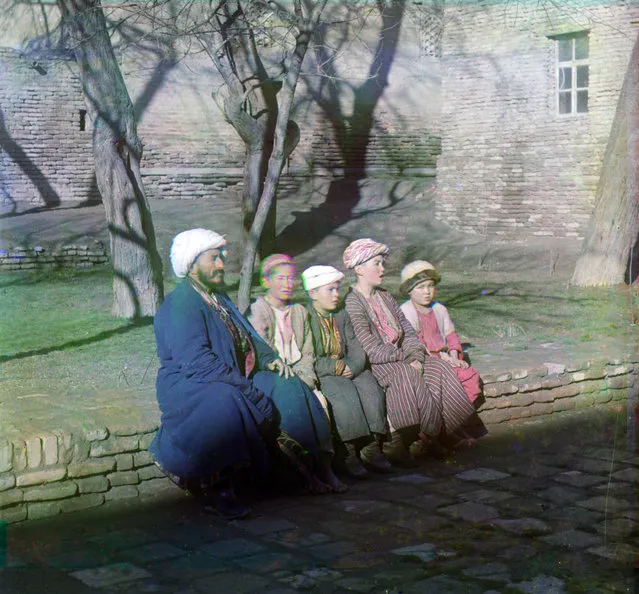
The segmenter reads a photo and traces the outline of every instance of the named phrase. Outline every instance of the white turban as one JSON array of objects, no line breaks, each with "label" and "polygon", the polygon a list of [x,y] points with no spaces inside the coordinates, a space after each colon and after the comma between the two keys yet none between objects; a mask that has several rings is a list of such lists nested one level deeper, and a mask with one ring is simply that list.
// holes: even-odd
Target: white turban
[{"label": "white turban", "polygon": [[201,228],[195,228],[178,234],[173,240],[170,253],[170,257],[173,270],[176,276],[183,279],[189,272],[194,263],[201,254],[208,250],[220,248],[227,244],[226,239],[222,236],[213,231]]},{"label": "white turban", "polygon": [[307,291],[344,279],[344,274],[331,266],[325,266],[317,265],[308,268],[301,274],[304,288]]}]

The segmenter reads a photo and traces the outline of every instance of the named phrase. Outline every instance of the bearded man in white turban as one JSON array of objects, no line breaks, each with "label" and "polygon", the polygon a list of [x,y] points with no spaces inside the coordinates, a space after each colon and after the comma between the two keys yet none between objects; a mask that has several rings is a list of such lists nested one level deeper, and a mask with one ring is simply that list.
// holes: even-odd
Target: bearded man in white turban
[{"label": "bearded man in white turban", "polygon": [[226,518],[242,517],[249,512],[234,493],[233,478],[238,468],[250,466],[254,475],[265,476],[269,469],[272,452],[278,448],[288,454],[298,445],[310,457],[318,455],[318,440],[330,441],[330,430],[320,405],[309,407],[307,400],[316,400],[303,384],[264,342],[238,311],[224,291],[224,274],[227,239],[211,230],[193,229],[175,236],[171,249],[171,262],[175,275],[185,280],[166,298],[156,315],[154,324],[160,367],[157,378],[157,396],[162,414],[161,426],[149,450],[162,470],[181,486],[205,499],[205,509]]}]

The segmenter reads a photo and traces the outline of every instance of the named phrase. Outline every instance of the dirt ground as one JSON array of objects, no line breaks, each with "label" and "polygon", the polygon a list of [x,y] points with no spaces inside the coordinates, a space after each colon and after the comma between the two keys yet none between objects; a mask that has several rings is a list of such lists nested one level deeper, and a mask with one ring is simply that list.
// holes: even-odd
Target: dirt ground
[{"label": "dirt ground", "polygon": [[[369,236],[391,245],[390,270],[398,270],[409,259],[428,258],[446,272],[465,271],[491,277],[506,275],[514,280],[536,277],[569,280],[581,242],[575,239],[555,238],[508,238],[473,235],[456,231],[434,218],[433,199],[434,184],[433,180],[399,181],[376,179],[359,182],[360,201],[347,221],[340,225],[344,213],[334,213],[325,208],[326,180],[310,182],[296,195],[283,195],[278,204],[278,231],[284,236],[285,246],[294,253],[301,267],[320,262],[340,266],[343,249],[355,238]],[[17,246],[48,247],[108,240],[102,205],[68,205],[50,210],[44,210],[22,203],[17,211],[0,213],[0,250]],[[238,266],[240,240],[240,210],[231,200],[202,199],[197,201],[154,200],[150,201],[159,247],[166,271],[170,272],[168,254],[172,237],[180,231],[196,226],[212,228],[228,236],[230,245],[230,270]]]}]

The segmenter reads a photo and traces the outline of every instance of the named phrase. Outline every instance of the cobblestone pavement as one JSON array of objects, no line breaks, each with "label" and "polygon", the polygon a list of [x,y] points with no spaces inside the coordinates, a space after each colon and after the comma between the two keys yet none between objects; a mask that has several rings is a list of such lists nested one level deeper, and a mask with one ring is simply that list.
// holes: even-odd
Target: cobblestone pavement
[{"label": "cobblestone pavement", "polygon": [[639,470],[639,453],[630,445],[635,433],[624,408],[594,409],[494,429],[478,448],[458,454],[447,462],[425,461],[419,468],[352,484],[345,495],[305,496],[269,496],[256,501],[251,519],[226,523],[202,513],[197,503],[175,491],[145,502],[116,502],[100,508],[6,528],[6,553],[0,575],[1,594],[56,593],[174,593],[293,594],[300,591],[331,593],[357,592],[386,594],[634,592],[639,548],[635,492]]}]

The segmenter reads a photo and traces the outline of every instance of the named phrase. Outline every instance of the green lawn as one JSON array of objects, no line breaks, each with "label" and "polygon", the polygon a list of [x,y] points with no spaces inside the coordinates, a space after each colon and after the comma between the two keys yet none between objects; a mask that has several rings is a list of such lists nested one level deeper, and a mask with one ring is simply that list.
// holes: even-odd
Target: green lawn
[{"label": "green lawn", "polygon": [[[47,392],[87,393],[93,390],[138,386],[152,388],[157,368],[153,330],[149,323],[136,326],[110,316],[111,294],[111,273],[105,269],[96,271],[67,271],[48,273],[3,273],[0,277],[0,291],[3,313],[0,329],[0,399],[16,395]],[[583,343],[636,345],[636,328],[632,323],[629,288],[586,290],[566,287],[565,282],[547,280],[503,281],[494,275],[483,282],[476,275],[449,273],[440,286],[438,298],[447,305],[462,337],[482,348],[525,351],[532,344],[553,341],[569,346]],[[396,293],[397,279],[389,275],[389,289]],[[231,296],[235,297],[233,290],[236,277],[230,276]],[[174,279],[167,279],[167,293],[175,284]],[[297,301],[304,299],[298,286]],[[636,294],[634,310],[639,310]]]}]

